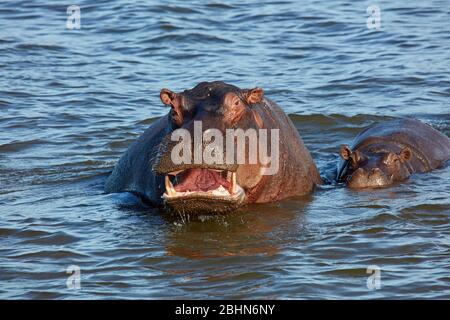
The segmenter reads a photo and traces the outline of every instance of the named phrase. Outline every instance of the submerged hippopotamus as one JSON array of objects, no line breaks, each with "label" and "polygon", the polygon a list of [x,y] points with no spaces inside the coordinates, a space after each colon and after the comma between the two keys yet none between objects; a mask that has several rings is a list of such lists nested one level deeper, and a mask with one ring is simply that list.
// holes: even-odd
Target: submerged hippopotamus
[{"label": "submerged hippopotamus", "polygon": [[[215,212],[226,212],[234,210],[245,204],[271,202],[294,196],[304,195],[313,191],[314,187],[322,182],[316,166],[310,154],[293,124],[279,106],[265,97],[262,88],[244,89],[222,82],[202,82],[192,89],[177,93],[165,89],[161,89],[160,98],[163,103],[171,107],[170,112],[153,123],[128,149],[118,162],[106,183],[106,192],[130,192],[140,196],[146,201],[155,205],[165,205],[179,212],[192,213]],[[258,152],[249,145],[252,137],[256,139],[267,138],[271,142],[267,151],[271,152],[270,165],[276,162],[276,166],[270,167],[266,157],[264,161],[260,158],[249,161],[256,154],[260,155],[264,148],[258,145]],[[220,134],[227,137],[226,146],[223,150],[209,149],[210,159],[198,161],[212,141],[219,143]],[[248,133],[241,142],[237,136],[228,137],[229,131],[235,134],[240,129],[242,133]],[[214,138],[195,143],[195,136],[199,133]],[[180,141],[194,136],[194,143],[183,144],[180,148]],[[224,161],[224,159],[235,160],[241,156],[240,161]],[[246,151],[242,157],[242,145]]]},{"label": "submerged hippopotamus", "polygon": [[358,134],[351,147],[343,145],[340,150],[341,161],[338,165],[337,180],[345,183],[352,188],[363,188],[384,187],[400,181],[406,180],[411,174],[427,172],[442,166],[450,159],[450,138],[418,120],[410,119],[397,119],[372,125]]}]

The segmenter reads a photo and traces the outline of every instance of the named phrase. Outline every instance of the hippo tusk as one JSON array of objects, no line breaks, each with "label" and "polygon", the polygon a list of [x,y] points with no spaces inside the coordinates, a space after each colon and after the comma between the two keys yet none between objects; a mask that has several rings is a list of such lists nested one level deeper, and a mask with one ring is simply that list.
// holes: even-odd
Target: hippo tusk
[{"label": "hippo tusk", "polygon": [[175,196],[176,194],[176,192],[168,176],[166,174],[165,179],[165,183],[166,191],[168,196]]},{"label": "hippo tusk", "polygon": [[232,172],[231,183],[231,192],[229,193],[233,194],[237,192],[237,189],[236,184],[237,186],[236,172]]}]

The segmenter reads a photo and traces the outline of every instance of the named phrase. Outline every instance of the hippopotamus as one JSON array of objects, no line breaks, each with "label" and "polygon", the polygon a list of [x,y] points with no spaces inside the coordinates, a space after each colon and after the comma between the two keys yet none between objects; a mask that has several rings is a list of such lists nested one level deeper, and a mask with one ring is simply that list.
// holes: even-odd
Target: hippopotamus
[{"label": "hippopotamus", "polygon": [[[263,88],[243,89],[220,81],[199,83],[194,88],[177,93],[163,88],[160,93],[162,103],[170,107],[170,111],[149,126],[147,130],[128,148],[119,160],[106,182],[105,189],[107,193],[122,192],[129,192],[139,196],[148,204],[165,207],[174,211],[186,213],[223,213],[233,211],[247,204],[271,202],[290,197],[304,195],[312,192],[316,186],[322,183],[318,169],[297,130],[289,118],[277,104],[265,97]],[[233,130],[248,133],[252,130],[256,133],[258,139],[266,137],[271,142],[267,150],[271,152],[271,164],[276,160],[277,165],[270,168],[268,162],[259,158],[248,161],[252,156],[250,142],[252,134],[246,135],[240,149],[238,136],[232,136],[228,139],[229,130]],[[217,161],[194,159],[200,149],[201,156],[213,139],[203,140],[199,143],[187,143],[180,148],[181,140],[189,136],[196,136],[199,129],[204,136],[212,133],[216,136],[222,134],[227,137],[226,148],[211,152]],[[258,154],[262,149],[253,149],[253,153]],[[234,160],[240,157],[240,161],[223,161],[223,159]]]},{"label": "hippopotamus", "polygon": [[337,180],[344,183],[349,187],[354,189],[384,187],[406,180],[412,173],[423,173],[444,166],[450,158],[450,139],[445,135],[434,129],[430,126],[414,119],[397,119],[371,125],[358,134],[351,146],[342,145],[340,149],[340,160],[337,170]]}]

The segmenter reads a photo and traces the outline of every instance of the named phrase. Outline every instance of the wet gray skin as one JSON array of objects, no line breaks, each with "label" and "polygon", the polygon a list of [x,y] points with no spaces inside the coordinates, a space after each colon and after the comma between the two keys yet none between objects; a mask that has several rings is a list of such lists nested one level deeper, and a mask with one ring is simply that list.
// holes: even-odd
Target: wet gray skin
[{"label": "wet gray skin", "polygon": [[405,180],[412,174],[427,172],[442,166],[450,159],[450,139],[446,136],[420,121],[411,119],[397,119],[391,121],[375,124],[367,128],[356,137],[352,147],[345,145],[341,146],[340,153],[341,160],[338,166],[338,173],[337,180],[345,183],[348,187],[357,189],[385,187]]}]

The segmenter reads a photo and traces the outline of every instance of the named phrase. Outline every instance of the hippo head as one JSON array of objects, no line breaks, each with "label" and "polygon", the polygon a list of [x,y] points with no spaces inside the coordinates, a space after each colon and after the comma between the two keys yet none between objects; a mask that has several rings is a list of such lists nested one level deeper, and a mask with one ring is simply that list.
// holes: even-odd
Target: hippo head
[{"label": "hippo head", "polygon": [[[258,163],[252,163],[244,162],[239,164],[235,161],[225,161],[230,150],[226,137],[228,129],[257,130],[264,126],[263,119],[255,107],[264,101],[262,88],[243,89],[221,82],[202,82],[192,89],[177,93],[165,89],[161,90],[160,97],[163,103],[171,107],[168,117],[169,134],[162,140],[153,168],[154,173],[165,176],[165,191],[162,197],[166,205],[176,211],[188,213],[211,212],[225,212],[235,210],[244,203],[246,197],[258,184],[262,178],[262,166]],[[211,142],[223,143],[224,148],[211,148],[208,153],[206,149]],[[180,148],[180,142],[187,137],[193,142]],[[208,161],[204,160],[205,152],[215,159]],[[223,141],[217,141],[217,135],[222,135]],[[238,152],[233,148],[233,160]],[[199,132],[201,141],[195,141]],[[174,159],[174,155],[185,160]]]},{"label": "hippo head", "polygon": [[345,174],[341,179],[351,188],[374,188],[387,186],[392,184],[397,181],[401,181],[407,179],[410,174],[408,163],[411,158],[411,151],[407,146],[396,153],[396,152],[385,150],[352,151],[348,145],[342,145],[340,151],[341,158],[347,162],[347,168]]}]

